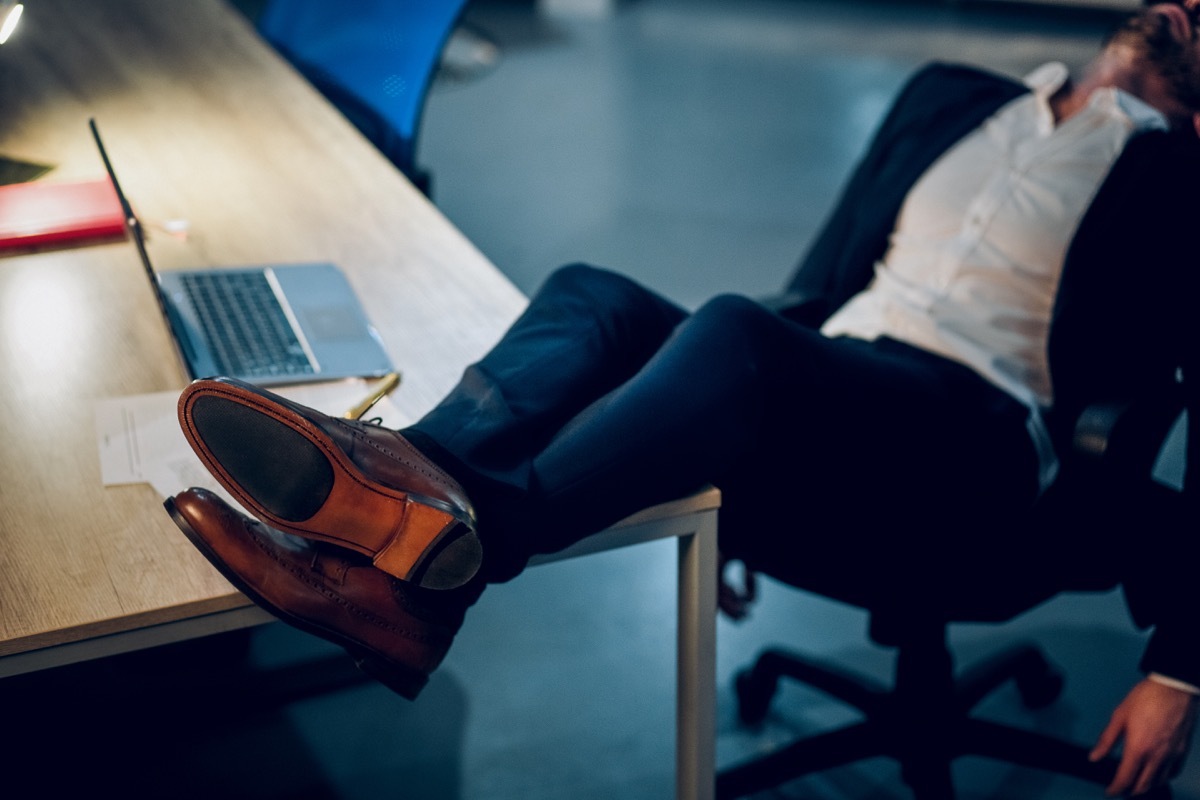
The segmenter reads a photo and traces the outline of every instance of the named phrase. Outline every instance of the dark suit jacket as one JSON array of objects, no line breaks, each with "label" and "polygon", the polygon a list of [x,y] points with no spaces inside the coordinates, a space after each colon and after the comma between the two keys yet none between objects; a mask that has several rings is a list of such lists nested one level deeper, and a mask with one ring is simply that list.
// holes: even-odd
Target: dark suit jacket
[{"label": "dark suit jacket", "polygon": [[[1200,348],[1199,313],[1191,307],[1200,293],[1200,160],[1195,140],[1179,133],[1149,132],[1132,137],[1096,194],[1069,247],[1051,324],[1049,354],[1055,401],[1046,416],[1060,454],[1066,454],[1075,420],[1088,403],[1139,398],[1173,386],[1181,373],[1191,421],[1187,463],[1200,465]],[[784,314],[816,326],[869,283],[910,187],[941,154],[1026,88],[1016,81],[967,67],[933,63],[910,79],[884,120],[818,238],[787,287],[797,300]],[[1200,495],[1200,468],[1187,471],[1183,498],[1143,487],[1121,493],[1095,487],[1087,542],[1099,552],[1080,553],[1094,575],[1085,582],[1121,581],[1136,623],[1155,628],[1141,666],[1200,685],[1200,583],[1191,550],[1197,529],[1196,497]],[[1071,463],[1065,460],[1060,483],[1071,484]]]}]

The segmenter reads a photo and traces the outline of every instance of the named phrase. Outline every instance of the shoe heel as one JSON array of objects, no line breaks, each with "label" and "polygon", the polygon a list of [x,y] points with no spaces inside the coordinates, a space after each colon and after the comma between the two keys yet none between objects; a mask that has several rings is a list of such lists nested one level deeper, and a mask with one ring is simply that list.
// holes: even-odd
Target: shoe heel
[{"label": "shoe heel", "polygon": [[428,676],[414,670],[405,669],[359,648],[344,646],[345,650],[352,658],[359,669],[372,678],[406,699],[415,700],[428,682]]}]

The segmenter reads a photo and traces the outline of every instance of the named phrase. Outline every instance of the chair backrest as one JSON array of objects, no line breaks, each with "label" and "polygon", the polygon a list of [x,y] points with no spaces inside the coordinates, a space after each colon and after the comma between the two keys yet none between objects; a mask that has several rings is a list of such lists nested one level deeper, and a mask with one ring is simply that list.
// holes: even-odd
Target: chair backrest
[{"label": "chair backrest", "polygon": [[355,0],[347,4],[328,0],[268,0],[256,21],[259,32],[320,90],[398,167],[416,181],[422,177],[415,165],[415,149],[426,97],[446,44],[461,16],[467,0]]}]

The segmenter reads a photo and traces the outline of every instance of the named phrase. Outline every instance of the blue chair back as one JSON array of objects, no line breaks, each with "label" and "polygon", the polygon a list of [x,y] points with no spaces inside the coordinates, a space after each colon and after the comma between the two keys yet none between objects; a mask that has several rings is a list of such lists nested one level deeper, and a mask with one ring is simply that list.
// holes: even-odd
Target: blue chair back
[{"label": "blue chair back", "polygon": [[467,0],[268,0],[256,22],[260,34],[279,51],[365,134],[386,156],[420,186],[429,179],[415,166],[415,149],[426,97],[447,40],[458,23]]}]

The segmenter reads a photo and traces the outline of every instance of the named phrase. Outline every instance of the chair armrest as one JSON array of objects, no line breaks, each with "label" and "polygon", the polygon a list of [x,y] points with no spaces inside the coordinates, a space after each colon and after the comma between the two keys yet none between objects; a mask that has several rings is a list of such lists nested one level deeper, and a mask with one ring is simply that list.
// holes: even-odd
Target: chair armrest
[{"label": "chair armrest", "polygon": [[1139,477],[1150,477],[1163,444],[1185,407],[1181,387],[1177,383],[1160,392],[1134,400],[1100,402],[1087,406],[1076,421],[1072,443],[1073,454],[1083,461],[1105,469]]}]

